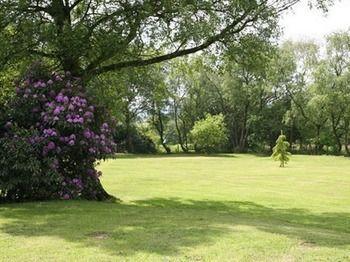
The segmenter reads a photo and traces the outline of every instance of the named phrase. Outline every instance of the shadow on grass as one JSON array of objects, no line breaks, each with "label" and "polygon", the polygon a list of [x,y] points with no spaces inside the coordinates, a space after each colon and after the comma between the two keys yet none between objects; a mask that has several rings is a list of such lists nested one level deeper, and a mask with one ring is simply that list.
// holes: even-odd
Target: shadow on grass
[{"label": "shadow on grass", "polygon": [[159,154],[128,154],[120,153],[122,154],[117,154],[115,158],[118,159],[129,159],[148,158],[168,158],[187,157],[209,157],[228,158],[236,158],[239,156],[232,154],[227,153],[213,154],[207,154],[189,153],[185,153]]},{"label": "shadow on grass", "polygon": [[0,207],[0,220],[5,219],[0,227],[0,231],[15,236],[33,237],[38,236],[51,236],[56,237],[85,246],[91,246],[98,247],[103,252],[124,256],[129,256],[137,252],[145,252],[166,255],[174,255],[180,253],[182,248],[215,242],[219,237],[235,231],[235,226],[243,225],[253,227],[260,231],[279,234],[317,246],[323,246],[343,248],[350,244],[350,213],[325,213],[317,214],[301,209],[275,209],[249,202],[221,201],[203,201],[155,198],[137,201],[130,203],[108,203],[77,201],[68,201],[16,204],[7,204]]}]

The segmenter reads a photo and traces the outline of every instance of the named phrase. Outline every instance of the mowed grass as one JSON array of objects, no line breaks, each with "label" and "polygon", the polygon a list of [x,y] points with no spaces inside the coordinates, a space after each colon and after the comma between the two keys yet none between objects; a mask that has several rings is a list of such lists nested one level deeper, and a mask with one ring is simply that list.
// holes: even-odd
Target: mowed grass
[{"label": "mowed grass", "polygon": [[121,199],[120,203],[105,203],[81,201],[63,201],[0,205],[0,261],[7,261],[350,261],[350,159],[342,157],[314,156],[293,156],[289,165],[284,169],[269,158],[248,155],[188,156],[175,155],[171,156],[122,156],[104,163],[99,168],[104,172],[103,183],[108,191]]}]

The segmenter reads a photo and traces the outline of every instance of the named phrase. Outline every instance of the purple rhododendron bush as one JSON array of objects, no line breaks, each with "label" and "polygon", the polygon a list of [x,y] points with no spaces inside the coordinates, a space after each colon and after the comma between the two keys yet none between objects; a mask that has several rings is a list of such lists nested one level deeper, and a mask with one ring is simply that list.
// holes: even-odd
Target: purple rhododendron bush
[{"label": "purple rhododendron bush", "polygon": [[7,201],[40,200],[49,199],[77,199],[104,200],[112,197],[103,188],[100,182],[101,173],[95,169],[95,165],[115,152],[115,145],[112,138],[112,129],[113,123],[104,108],[92,105],[87,97],[80,79],[72,76],[67,71],[63,74],[51,73],[42,64],[38,63],[32,66],[16,86],[16,94],[10,103],[7,110],[3,110],[0,122],[0,199]]}]

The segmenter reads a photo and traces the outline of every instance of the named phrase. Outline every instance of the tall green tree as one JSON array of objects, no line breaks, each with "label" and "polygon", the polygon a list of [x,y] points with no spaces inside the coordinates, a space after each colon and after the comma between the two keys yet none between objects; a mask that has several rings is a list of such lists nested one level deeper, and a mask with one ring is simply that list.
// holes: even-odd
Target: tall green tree
[{"label": "tall green tree", "polygon": [[[2,47],[0,54],[0,65],[3,66],[23,57],[40,58],[50,61],[56,66],[72,73],[90,78],[96,75],[129,67],[136,67],[157,63],[177,57],[190,54],[207,48],[213,45],[222,45],[222,43],[235,42],[248,33],[260,33],[271,34],[276,26],[276,22],[280,13],[296,3],[300,0],[282,0],[278,1],[264,0],[251,0],[247,1],[237,0],[222,1],[210,0],[203,1],[193,0],[148,0],[142,1],[106,0],[2,0],[0,4],[0,43]],[[329,2],[322,0],[314,0],[320,3]]]}]

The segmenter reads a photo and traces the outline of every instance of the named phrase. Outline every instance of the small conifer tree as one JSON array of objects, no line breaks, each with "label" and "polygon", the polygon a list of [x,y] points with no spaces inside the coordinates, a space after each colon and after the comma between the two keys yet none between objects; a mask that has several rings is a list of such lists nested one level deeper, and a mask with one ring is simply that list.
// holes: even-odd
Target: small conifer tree
[{"label": "small conifer tree", "polygon": [[277,161],[280,161],[280,167],[284,167],[286,163],[291,159],[289,158],[291,154],[291,153],[287,151],[290,145],[289,142],[286,141],[286,137],[283,133],[283,131],[281,131],[281,134],[276,141],[276,145],[274,146],[273,151],[272,157]]}]

